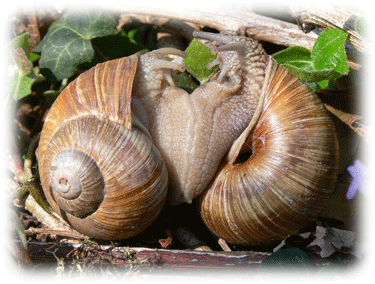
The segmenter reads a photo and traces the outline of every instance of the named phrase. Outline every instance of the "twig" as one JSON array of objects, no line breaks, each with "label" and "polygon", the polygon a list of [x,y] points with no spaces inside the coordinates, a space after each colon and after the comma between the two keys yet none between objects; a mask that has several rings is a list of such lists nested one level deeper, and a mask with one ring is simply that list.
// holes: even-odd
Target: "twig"
[{"label": "twig", "polygon": [[224,239],[220,238],[218,241],[218,243],[223,250],[224,251],[231,251],[230,247],[228,245]]},{"label": "twig", "polygon": [[10,146],[8,151],[6,155],[6,158],[8,162],[8,166],[11,172],[13,172],[15,176],[15,180],[21,181],[23,177],[24,173],[23,164],[23,160],[20,153],[17,148],[16,141],[15,143],[14,139],[10,139]]},{"label": "twig", "polygon": [[290,8],[297,19],[298,23],[302,30],[308,32],[315,28],[315,25],[327,28],[339,28],[349,32],[349,40],[359,51],[367,53],[371,50],[369,45],[356,30],[355,23],[360,17],[360,16],[353,12],[337,6],[325,5],[302,2],[297,4],[290,5]]},{"label": "twig", "polygon": [[215,269],[229,269],[231,270],[235,268],[246,267],[248,268],[253,267],[257,267],[265,257],[266,257],[271,253],[249,251],[233,252],[213,252],[170,250],[157,249],[133,248],[136,252],[135,256],[138,258],[146,258],[151,262],[155,262],[165,267],[177,269],[196,268],[202,269],[206,268]]},{"label": "twig", "polygon": [[366,142],[368,142],[371,146],[372,140],[372,134],[369,128],[359,123],[358,121],[362,119],[362,117],[357,115],[346,113],[327,104],[325,104],[325,107],[332,113],[336,116],[347,125],[355,132],[359,135],[364,138]]},{"label": "twig", "polygon": [[[317,35],[312,33],[306,35],[299,29],[297,25],[259,15],[251,11],[251,6],[240,4],[228,4],[216,5],[209,7],[191,7],[173,6],[163,7],[158,4],[149,3],[149,5],[129,5],[119,10],[126,16],[137,18],[144,20],[146,16],[149,23],[158,22],[160,18],[169,19],[173,19],[188,22],[203,26],[207,26],[231,34],[236,34],[252,36],[258,40],[265,41],[281,45],[288,46],[301,45],[311,50],[316,40]],[[118,11],[118,7],[112,9]]]},{"label": "twig", "polygon": [[39,27],[36,13],[34,7],[29,7],[28,6],[27,11],[25,11],[28,22],[27,27],[29,34],[29,43],[30,51],[34,49],[37,46],[41,39],[40,36]]},{"label": "twig", "polygon": [[70,231],[54,229],[42,228],[34,228],[32,227],[24,231],[25,235],[45,234],[50,235],[54,235],[66,237],[83,240],[88,238],[85,236],[74,231],[68,230]]},{"label": "twig", "polygon": [[[58,217],[58,215],[54,212],[52,208],[46,200],[45,200],[40,191],[40,188],[33,182],[25,182],[23,186],[23,188],[27,189],[27,190],[36,202],[45,212],[54,217]],[[39,221],[41,221],[42,222],[44,220],[39,219]]]},{"label": "twig", "polygon": [[[168,23],[171,28],[176,24],[170,23],[170,19],[178,20],[198,25],[214,28],[224,33],[231,34],[247,35],[257,40],[268,42],[288,47],[293,46],[303,46],[311,51],[318,36],[314,33],[305,34],[297,25],[257,14],[251,11],[251,5],[245,4],[221,4],[208,7],[203,6],[199,7],[185,7],[179,6],[175,7],[171,5],[167,7],[163,7],[157,4],[150,3],[150,5],[144,6],[128,5],[124,8],[120,9],[122,19],[121,23],[124,24],[128,21],[138,21],[161,26]],[[359,70],[361,65],[352,61],[348,61],[350,67],[355,70]],[[118,11],[117,7],[112,9]],[[183,32],[189,32],[188,29]]]},{"label": "twig", "polygon": [[93,263],[100,264],[100,260],[110,260],[115,265],[121,267],[125,266],[130,256],[133,263],[153,265],[160,268],[181,269],[197,268],[202,269],[227,269],[231,271],[236,268],[255,268],[259,266],[263,259],[272,253],[264,252],[243,251],[241,252],[212,252],[192,251],[142,248],[138,247],[124,247],[100,246],[90,247],[86,245],[81,246],[70,244],[40,243],[28,242],[30,257],[35,263],[56,261],[56,257],[68,260],[77,259],[77,255],[72,252],[80,248],[81,251],[85,251],[85,258]]},{"label": "twig", "polygon": [[[81,235],[72,228],[54,212],[52,212],[52,214],[45,213],[47,212],[36,202],[34,198],[30,195],[26,200],[25,204],[25,208],[32,213],[32,215],[38,219],[42,224],[49,228],[53,228],[55,230],[69,232],[73,233],[71,234]],[[80,236],[84,237],[83,235]]]}]

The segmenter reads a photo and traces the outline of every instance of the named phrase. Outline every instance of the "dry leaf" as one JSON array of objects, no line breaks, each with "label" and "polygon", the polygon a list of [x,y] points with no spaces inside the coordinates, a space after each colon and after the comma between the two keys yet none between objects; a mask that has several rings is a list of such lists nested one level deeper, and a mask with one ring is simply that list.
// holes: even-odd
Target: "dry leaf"
[{"label": "dry leaf", "polygon": [[333,228],[329,228],[331,227],[325,228],[317,225],[316,234],[316,239],[307,247],[317,246],[321,248],[320,255],[322,258],[328,257],[336,251],[338,251],[344,247],[347,248],[352,248],[354,245],[354,241],[356,238],[355,232]]}]

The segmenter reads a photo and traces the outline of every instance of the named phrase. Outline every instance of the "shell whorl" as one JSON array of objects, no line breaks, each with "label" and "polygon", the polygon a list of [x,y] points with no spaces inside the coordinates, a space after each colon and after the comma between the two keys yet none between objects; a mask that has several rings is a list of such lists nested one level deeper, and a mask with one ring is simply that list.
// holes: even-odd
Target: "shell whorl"
[{"label": "shell whorl", "polygon": [[77,217],[82,218],[89,216],[96,211],[104,198],[104,191],[105,185],[104,178],[97,164],[93,158],[84,152],[76,149],[67,149],[58,153],[52,160],[50,173],[51,193],[52,196],[61,209]]},{"label": "shell whorl", "polygon": [[284,238],[290,234],[295,233],[310,221],[316,218],[325,201],[332,191],[337,176],[338,154],[338,146],[334,126],[318,97],[285,68],[271,59],[267,69],[266,84],[263,88],[264,99],[263,110],[253,132],[245,143],[252,146],[252,155],[248,160],[242,163],[228,163],[219,170],[216,178],[200,200],[200,209],[202,218],[211,231],[231,243],[251,245],[270,242]]},{"label": "shell whorl", "polygon": [[136,55],[100,64],[81,75],[62,92],[48,113],[42,133],[38,150],[39,169],[43,188],[47,199],[53,208],[57,212],[76,230],[93,238],[116,240],[134,236],[151,224],[159,214],[166,198],[168,177],[166,167],[159,152],[153,144],[148,132],[132,116],[130,108],[132,85],[138,59]]},{"label": "shell whorl", "polygon": [[[72,150],[66,150],[58,154],[53,160],[51,166],[50,176],[51,184],[52,189],[56,191],[60,196],[66,199],[71,200],[76,198],[82,193],[82,189],[81,176],[85,175],[81,172],[82,166],[85,163],[84,154],[82,155],[80,151],[76,151],[71,149]],[[90,165],[92,161],[89,161]]]}]

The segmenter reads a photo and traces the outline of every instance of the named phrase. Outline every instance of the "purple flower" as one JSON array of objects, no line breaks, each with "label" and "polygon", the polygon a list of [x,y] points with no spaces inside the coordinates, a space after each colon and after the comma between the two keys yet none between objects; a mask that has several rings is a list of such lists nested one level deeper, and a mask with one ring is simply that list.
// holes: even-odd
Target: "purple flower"
[{"label": "purple flower", "polygon": [[365,179],[369,177],[369,171],[365,166],[360,160],[356,160],[353,165],[347,168],[353,179],[350,185],[346,196],[348,200],[349,199],[352,199],[355,195],[358,189],[359,190],[363,192],[363,187],[365,183]]}]

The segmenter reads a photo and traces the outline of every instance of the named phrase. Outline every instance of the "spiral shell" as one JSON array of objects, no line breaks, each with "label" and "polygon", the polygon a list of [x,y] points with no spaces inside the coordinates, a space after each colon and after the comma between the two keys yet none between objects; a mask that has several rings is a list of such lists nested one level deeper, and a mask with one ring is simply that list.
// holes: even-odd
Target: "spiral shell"
[{"label": "spiral shell", "polygon": [[290,234],[295,233],[310,221],[315,219],[324,205],[327,198],[332,193],[338,170],[338,144],[334,125],[319,98],[284,67],[270,59],[262,92],[264,97],[263,108],[254,130],[245,144],[251,145],[253,155],[244,162],[227,163],[221,167],[209,188],[200,199],[200,212],[205,223],[213,233],[231,243],[248,245],[263,244],[282,239]]},{"label": "spiral shell", "polygon": [[41,136],[37,154],[42,185],[47,199],[53,209],[57,212],[76,230],[93,238],[113,240],[123,239],[136,235],[152,223],[160,212],[166,198],[168,177],[166,167],[148,132],[131,113],[131,98],[133,83],[138,61],[138,54],[100,64],[79,76],[59,96],[48,113]]}]

